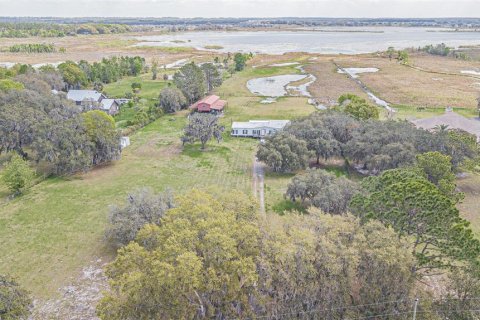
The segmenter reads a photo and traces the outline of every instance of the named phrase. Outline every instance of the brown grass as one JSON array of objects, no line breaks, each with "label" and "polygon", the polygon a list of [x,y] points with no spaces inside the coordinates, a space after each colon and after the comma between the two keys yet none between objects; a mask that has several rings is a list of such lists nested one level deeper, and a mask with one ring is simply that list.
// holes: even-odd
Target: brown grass
[{"label": "brown grass", "polygon": [[[336,62],[343,67],[375,67],[381,69],[376,73],[366,73],[360,75],[360,79],[376,94],[381,98],[393,104],[434,107],[442,107],[449,106],[467,108],[475,108],[478,94],[478,87],[473,83],[480,82],[480,81],[471,77],[460,75],[451,75],[439,74],[417,70],[400,64],[395,60],[373,55],[361,55],[357,56],[340,56],[335,58]],[[446,58],[431,55],[421,57],[422,64],[426,66],[426,61],[429,61],[429,67],[433,68],[437,65],[441,65]],[[459,69],[463,68],[465,62],[460,60],[447,59],[450,68],[457,64]],[[413,62],[417,61],[416,56],[412,57]]]},{"label": "brown grass", "polygon": [[309,90],[313,97],[319,102],[323,104],[329,105],[337,101],[339,96],[345,93],[353,93],[366,98],[366,95],[355,82],[348,78],[346,75],[337,73],[337,69],[331,60],[334,58],[327,56],[319,56],[316,60],[312,60],[311,63],[305,66],[305,70],[318,78],[313,84],[309,86]]}]

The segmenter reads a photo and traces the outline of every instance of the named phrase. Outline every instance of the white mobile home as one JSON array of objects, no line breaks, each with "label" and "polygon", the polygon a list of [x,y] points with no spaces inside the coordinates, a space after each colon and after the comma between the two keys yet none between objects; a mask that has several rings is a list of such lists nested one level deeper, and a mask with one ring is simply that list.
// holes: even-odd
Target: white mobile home
[{"label": "white mobile home", "polygon": [[231,135],[238,137],[250,137],[259,138],[267,136],[272,134],[285,128],[290,122],[289,120],[252,120],[248,122],[233,122],[232,127]]}]

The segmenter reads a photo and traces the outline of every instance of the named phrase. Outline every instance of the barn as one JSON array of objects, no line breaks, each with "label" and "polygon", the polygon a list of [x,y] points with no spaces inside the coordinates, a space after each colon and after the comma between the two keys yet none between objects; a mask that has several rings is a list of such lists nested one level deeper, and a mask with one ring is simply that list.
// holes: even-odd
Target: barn
[{"label": "barn", "polygon": [[224,109],[227,103],[225,100],[221,100],[218,96],[214,95],[210,95],[198,101],[191,106],[190,109],[200,112],[221,113]]}]

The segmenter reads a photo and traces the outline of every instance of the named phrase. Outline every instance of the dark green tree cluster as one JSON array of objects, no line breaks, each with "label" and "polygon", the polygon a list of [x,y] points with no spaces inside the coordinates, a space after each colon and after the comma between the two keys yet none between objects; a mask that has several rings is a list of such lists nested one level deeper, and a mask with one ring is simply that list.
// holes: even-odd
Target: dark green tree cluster
[{"label": "dark green tree cluster", "polygon": [[74,36],[78,34],[100,34],[123,33],[131,31],[131,27],[126,25],[118,24],[64,24],[42,23],[28,23],[24,22],[12,23],[0,23],[0,38],[16,38],[39,37],[55,37]]},{"label": "dark green tree cluster", "polygon": [[[135,240],[119,250],[116,260],[107,267],[111,289],[98,304],[97,313],[101,319],[294,319],[310,313],[312,319],[341,319],[400,313],[410,309],[414,291],[414,279],[411,272],[414,262],[407,242],[379,223],[372,221],[362,225],[354,217],[328,216],[312,211],[307,215],[272,216],[268,222],[258,221],[256,202],[240,192],[219,195],[193,190],[186,195],[176,197],[176,206],[163,213],[159,223],[146,224],[137,234]],[[375,303],[382,301],[397,301],[394,303]]]},{"label": "dark green tree cluster", "polygon": [[416,258],[415,272],[435,270],[442,268],[454,266],[463,266],[464,262],[476,266],[480,261],[480,242],[469,227],[469,223],[459,215],[455,200],[447,196],[438,188],[415,170],[405,169],[387,170],[377,177],[366,178],[363,182],[364,194],[360,194],[354,197],[350,206],[352,212],[364,221],[377,220],[392,228],[401,236],[409,241],[412,253]]},{"label": "dark green tree cluster", "polygon": [[346,214],[348,206],[352,198],[358,191],[356,183],[344,177],[337,178],[334,174],[328,173],[327,171],[319,169],[309,169],[304,173],[295,176],[289,184],[285,196],[292,201],[300,200],[305,207],[313,206],[321,209],[323,213],[336,214]]},{"label": "dark green tree cluster", "polygon": [[[100,111],[92,111],[82,114],[80,108],[60,95],[54,95],[49,91],[50,86],[41,74],[29,74],[28,81],[24,82],[25,89],[0,91],[0,153],[16,152],[24,158],[32,160],[36,163],[45,162],[51,173],[58,174],[66,174],[86,170],[92,166],[118,159],[120,155],[120,148],[119,137],[115,129],[113,119]],[[17,81],[25,80],[21,77]]]},{"label": "dark green tree cluster", "polygon": [[358,120],[379,119],[379,112],[377,107],[368,103],[364,98],[361,98],[353,94],[345,94],[339,97],[338,102],[340,106],[339,108],[345,113],[350,115]]},{"label": "dark green tree cluster", "polygon": [[[336,157],[343,158],[347,164],[351,165],[361,172],[369,174],[377,174],[385,170],[414,165],[417,161],[417,155],[429,152],[438,152],[449,157],[453,170],[464,164],[468,160],[478,161],[479,149],[475,136],[460,130],[443,130],[431,132],[416,128],[413,124],[406,121],[380,121],[372,119],[360,121],[345,113],[337,111],[316,112],[305,118],[295,120],[281,132],[265,139],[265,143],[260,145],[257,156],[275,171],[286,172],[305,168],[308,164],[310,155],[315,155],[317,165],[321,159],[326,160]],[[304,142],[306,148],[301,148]],[[297,140],[291,142],[292,137]],[[285,146],[292,145],[291,149]],[[298,161],[292,159],[303,159]]]},{"label": "dark green tree cluster", "polygon": [[124,56],[118,57],[114,56],[109,58],[104,58],[99,62],[90,63],[82,59],[78,64],[79,68],[84,72],[86,78],[89,83],[109,83],[117,81],[126,76],[137,76],[146,71],[146,63],[143,57],[136,56],[132,57],[128,56]]},{"label": "dark green tree cluster", "polygon": [[432,45],[428,45],[418,49],[421,51],[423,51],[433,55],[446,56],[450,55],[452,51],[452,48],[448,47],[445,43],[440,43],[442,44]]},{"label": "dark green tree cluster", "polygon": [[52,44],[15,44],[17,45],[13,45],[8,48],[9,52],[16,53],[22,52],[23,53],[52,53],[57,51],[56,47]]}]

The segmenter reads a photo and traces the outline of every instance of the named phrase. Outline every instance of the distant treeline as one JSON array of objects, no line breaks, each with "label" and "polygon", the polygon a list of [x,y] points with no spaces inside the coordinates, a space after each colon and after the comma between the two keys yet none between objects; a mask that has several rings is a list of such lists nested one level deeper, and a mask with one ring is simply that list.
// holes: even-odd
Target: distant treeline
[{"label": "distant treeline", "polygon": [[[18,52],[27,53],[50,53],[57,52],[57,50],[53,44],[17,44],[9,47],[8,51],[14,53],[20,53]],[[59,51],[64,53],[65,49],[66,48],[60,48]]]},{"label": "distant treeline", "polygon": [[67,24],[45,23],[37,23],[21,22],[17,23],[5,22],[0,24],[0,37],[9,38],[21,38],[34,36],[45,37],[55,37],[74,36],[80,34],[102,34],[123,33],[131,31],[131,27],[126,25],[118,24]]},{"label": "distant treeline", "polygon": [[0,22],[19,23],[38,23],[61,24],[70,24],[74,25],[85,24],[118,24],[142,27],[157,25],[169,26],[176,25],[177,27],[183,25],[195,26],[206,25],[232,25],[253,27],[258,26],[288,25],[311,26],[405,26],[428,27],[470,28],[476,28],[480,27],[480,18],[368,18],[323,18],[313,17],[309,18],[291,17],[267,18],[203,18],[199,17],[195,18],[175,18],[171,17],[155,18],[129,18],[111,17],[107,18],[93,17],[76,18],[56,17],[0,17]]}]

